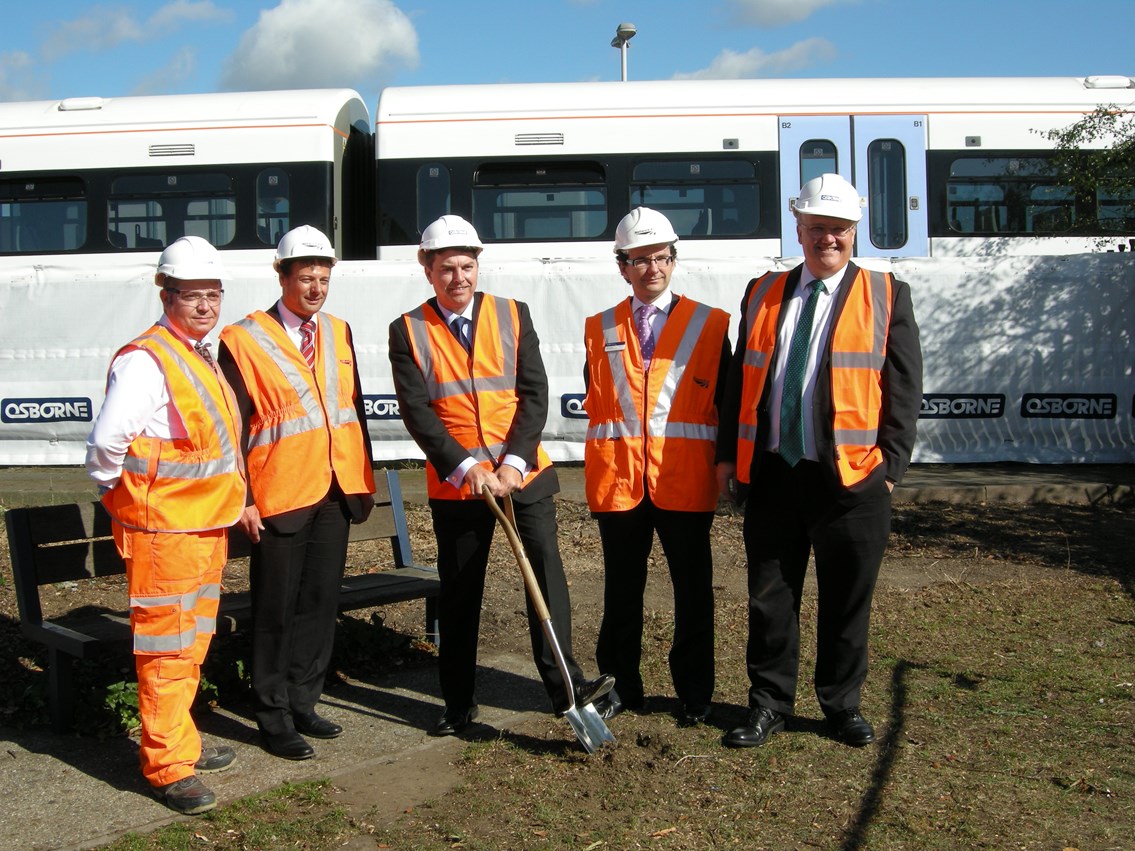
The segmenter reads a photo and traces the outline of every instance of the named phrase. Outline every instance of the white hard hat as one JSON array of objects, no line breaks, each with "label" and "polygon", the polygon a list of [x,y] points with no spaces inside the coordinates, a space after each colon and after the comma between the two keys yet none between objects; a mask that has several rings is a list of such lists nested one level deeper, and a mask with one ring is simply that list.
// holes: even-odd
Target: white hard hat
[{"label": "white hard hat", "polygon": [[333,266],[337,261],[334,249],[326,235],[314,227],[307,225],[303,225],[291,230],[282,237],[279,243],[273,265],[274,270],[279,271],[282,261],[298,258],[317,258],[328,259]]},{"label": "white hard hat", "polygon": [[483,247],[475,228],[462,217],[454,215],[443,215],[428,226],[423,231],[418,253],[419,262],[425,265],[425,257],[427,252],[451,248],[472,248],[474,256],[479,256]]},{"label": "white hard hat", "polygon": [[858,223],[862,217],[862,203],[859,195],[854,186],[838,174],[826,173],[807,182],[802,186],[798,197],[789,206],[796,212],[842,219]]},{"label": "white hard hat", "polygon": [[638,207],[626,215],[617,226],[614,249],[616,253],[644,246],[667,243],[676,243],[679,239],[667,217],[658,211],[644,207]]},{"label": "white hard hat", "polygon": [[154,280],[156,285],[163,286],[167,277],[182,280],[215,280],[222,283],[227,274],[221,262],[220,254],[215,247],[203,238],[196,236],[183,236],[173,242],[163,250],[159,258]]}]

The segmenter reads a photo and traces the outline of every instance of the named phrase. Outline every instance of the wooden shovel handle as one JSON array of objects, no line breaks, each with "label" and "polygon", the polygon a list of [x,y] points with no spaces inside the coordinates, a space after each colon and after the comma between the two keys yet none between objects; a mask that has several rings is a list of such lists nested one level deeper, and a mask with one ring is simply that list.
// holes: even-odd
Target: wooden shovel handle
[{"label": "wooden shovel handle", "polygon": [[482,496],[496,517],[505,533],[520,568],[526,589],[541,622],[550,621],[551,616],[515,526],[514,513],[511,496],[503,496],[504,510],[498,504],[486,483],[482,488]]}]

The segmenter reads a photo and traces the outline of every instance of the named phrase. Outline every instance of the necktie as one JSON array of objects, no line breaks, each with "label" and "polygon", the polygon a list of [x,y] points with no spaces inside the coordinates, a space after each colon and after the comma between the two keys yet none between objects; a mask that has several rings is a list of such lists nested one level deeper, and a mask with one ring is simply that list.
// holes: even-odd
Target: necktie
[{"label": "necktie", "polygon": [[467,352],[471,352],[471,340],[469,331],[471,323],[469,319],[461,316],[455,316],[452,322],[452,327],[455,334]]},{"label": "necktie", "polygon": [[314,369],[315,363],[314,335],[315,331],[314,321],[311,319],[307,319],[300,325],[301,343],[300,349],[310,368]]},{"label": "necktie", "polygon": [[193,346],[195,350],[199,355],[210,367],[214,367],[214,360],[211,354],[210,347],[211,343],[198,343]]},{"label": "necktie", "polygon": [[793,468],[805,454],[802,400],[802,394],[815,312],[820,293],[824,288],[822,281],[816,280],[811,283],[812,291],[804,305],[792,336],[785,371],[780,414],[780,440],[778,453]]},{"label": "necktie", "polygon": [[657,308],[652,305],[644,305],[638,309],[636,327],[644,362],[644,369],[649,367],[653,354],[655,343],[650,320]]}]

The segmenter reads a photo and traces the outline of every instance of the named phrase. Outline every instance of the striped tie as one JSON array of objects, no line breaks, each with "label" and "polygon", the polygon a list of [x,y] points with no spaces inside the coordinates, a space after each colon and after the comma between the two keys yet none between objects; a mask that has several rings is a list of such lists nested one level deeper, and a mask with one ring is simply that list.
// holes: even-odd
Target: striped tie
[{"label": "striped tie", "polygon": [[305,358],[310,368],[314,369],[315,363],[315,354],[314,341],[315,325],[313,319],[307,319],[300,325],[301,341],[301,351]]}]

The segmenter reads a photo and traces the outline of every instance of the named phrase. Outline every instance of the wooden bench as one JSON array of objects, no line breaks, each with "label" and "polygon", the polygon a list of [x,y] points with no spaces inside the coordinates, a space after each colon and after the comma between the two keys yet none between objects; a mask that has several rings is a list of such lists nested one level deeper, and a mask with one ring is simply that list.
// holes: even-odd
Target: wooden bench
[{"label": "wooden bench", "polygon": [[[52,728],[60,732],[70,729],[74,714],[73,660],[87,658],[111,645],[129,646],[131,639],[125,589],[122,609],[112,610],[87,605],[47,620],[42,615],[41,588],[65,582],[77,583],[126,573],[113,542],[110,518],[99,501],[90,503],[11,509],[4,514],[23,635],[48,648],[48,696]],[[439,580],[436,568],[414,564],[397,471],[376,471],[375,506],[365,524],[351,525],[351,542],[387,539],[391,544],[393,568],[345,576],[341,589],[340,612],[420,598],[425,598],[427,638],[436,643]],[[222,592],[216,632],[222,636],[243,629],[251,619],[249,592]],[[229,559],[248,556],[250,543],[238,526],[230,532]]]}]

